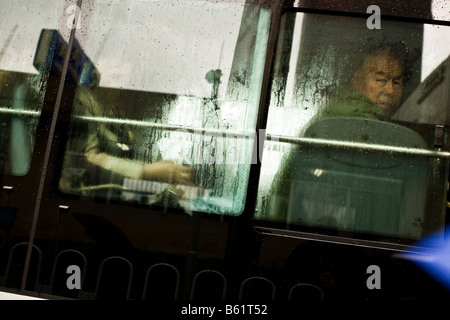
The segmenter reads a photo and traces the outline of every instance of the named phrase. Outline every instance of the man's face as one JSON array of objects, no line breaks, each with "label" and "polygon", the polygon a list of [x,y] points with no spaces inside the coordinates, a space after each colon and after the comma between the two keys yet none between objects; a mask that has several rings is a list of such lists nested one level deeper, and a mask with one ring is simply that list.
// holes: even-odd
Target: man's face
[{"label": "man's face", "polygon": [[378,53],[368,57],[361,73],[356,76],[353,84],[354,88],[364,95],[370,100],[376,104],[390,115],[394,114],[401,104],[404,89],[403,76],[403,69],[400,63],[395,58],[383,53]]}]

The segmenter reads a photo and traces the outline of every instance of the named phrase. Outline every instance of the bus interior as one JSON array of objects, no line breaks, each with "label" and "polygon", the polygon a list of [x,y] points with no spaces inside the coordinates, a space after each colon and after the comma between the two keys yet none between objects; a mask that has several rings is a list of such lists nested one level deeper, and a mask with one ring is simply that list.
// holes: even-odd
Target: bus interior
[{"label": "bus interior", "polygon": [[[367,11],[371,1],[324,1],[250,0],[52,1],[0,0],[0,79],[0,290],[49,299],[208,300],[381,300],[428,299],[449,297],[448,265],[440,272],[428,270],[416,261],[433,261],[448,249],[448,204],[450,144],[448,133],[450,121],[450,19],[432,15],[435,1],[379,2],[381,17]],[[367,96],[355,95],[355,74],[366,62],[364,55],[369,48],[391,49],[401,45],[401,80],[375,78],[379,87],[396,86],[401,94],[396,110],[387,116],[377,111],[376,118],[366,117],[361,106],[378,106]],[[321,117],[348,93],[359,108],[329,117]],[[381,269],[382,289],[368,288],[368,267],[376,265]],[[79,285],[69,286],[70,266],[79,267]],[[379,18],[380,27],[369,24]]]}]

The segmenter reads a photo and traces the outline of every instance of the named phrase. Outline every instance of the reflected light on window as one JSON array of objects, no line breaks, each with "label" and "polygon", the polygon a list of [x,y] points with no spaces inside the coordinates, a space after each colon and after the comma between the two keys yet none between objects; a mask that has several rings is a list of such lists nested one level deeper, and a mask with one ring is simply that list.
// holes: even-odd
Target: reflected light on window
[{"label": "reflected light on window", "polygon": [[318,169],[315,169],[313,173],[316,177],[320,177],[323,173],[324,171],[322,169],[316,168]]}]

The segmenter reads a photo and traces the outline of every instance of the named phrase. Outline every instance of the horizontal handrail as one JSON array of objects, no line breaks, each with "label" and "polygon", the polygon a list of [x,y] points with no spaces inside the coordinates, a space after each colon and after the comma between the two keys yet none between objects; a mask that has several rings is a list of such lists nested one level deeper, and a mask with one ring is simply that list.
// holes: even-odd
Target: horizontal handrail
[{"label": "horizontal handrail", "polygon": [[17,115],[34,116],[38,116],[42,113],[40,111],[36,110],[32,110],[20,108],[15,109],[15,108],[0,107],[0,113],[10,114]]},{"label": "horizontal handrail", "polygon": [[[139,127],[143,127],[174,131],[179,130],[186,131],[189,133],[200,134],[229,135],[235,137],[250,137],[255,135],[255,131],[241,131],[225,130],[210,128],[195,128],[178,125],[155,123],[143,120],[123,119],[116,119],[105,117],[86,116],[76,115],[72,118],[92,122],[111,124],[124,124]],[[24,109],[23,108],[17,109],[4,107],[0,107],[0,113],[16,115],[34,116],[38,116],[42,113],[40,111]]]},{"label": "horizontal handrail", "polygon": [[[450,152],[438,150],[439,151],[425,149],[394,146],[356,142],[313,138],[301,137],[295,137],[271,134],[266,134],[265,139],[276,142],[287,143],[305,146],[309,146],[342,148],[357,149],[369,151],[375,151],[389,153],[393,153],[429,157],[450,159]],[[230,135],[236,137],[250,137],[255,135],[255,131],[241,131],[225,130],[210,128],[195,128],[178,125],[155,123],[141,120],[123,119],[116,119],[104,117],[82,116],[74,116],[74,118],[91,122],[107,123],[112,124],[125,124],[140,127],[146,127],[172,131],[181,130],[189,133],[200,134]],[[41,111],[21,109],[16,109],[0,107],[0,113],[19,115],[39,116]]]},{"label": "horizontal handrail", "polygon": [[273,141],[288,143],[304,146],[324,147],[343,148],[356,149],[368,151],[374,151],[379,152],[412,155],[450,159],[450,152],[444,151],[440,151],[417,148],[413,148],[366,143],[347,141],[300,137],[295,137],[267,134],[267,139]]},{"label": "horizontal handrail", "polygon": [[104,117],[82,116],[74,116],[74,118],[87,121],[111,124],[125,124],[140,127],[144,127],[153,128],[172,131],[181,130],[186,131],[189,133],[206,134],[204,133],[213,134],[223,134],[230,135],[238,137],[249,137],[255,135],[255,131],[241,131],[225,130],[210,128],[195,128],[178,125],[155,123],[141,120],[123,119],[115,119]]}]

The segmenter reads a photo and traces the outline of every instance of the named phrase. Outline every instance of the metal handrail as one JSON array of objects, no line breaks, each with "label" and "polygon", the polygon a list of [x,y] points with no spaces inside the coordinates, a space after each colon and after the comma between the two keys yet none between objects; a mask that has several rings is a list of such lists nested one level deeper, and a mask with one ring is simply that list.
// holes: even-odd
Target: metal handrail
[{"label": "metal handrail", "polygon": [[375,144],[347,141],[323,139],[300,137],[292,137],[279,135],[267,134],[266,139],[284,143],[289,143],[304,146],[322,147],[341,148],[355,149],[367,151],[373,151],[387,153],[398,154],[415,155],[419,156],[441,158],[450,159],[450,152],[438,150],[440,151],[417,148],[412,148]]},{"label": "metal handrail", "polygon": [[178,125],[155,123],[141,120],[123,119],[116,119],[105,117],[83,116],[79,115],[72,118],[93,122],[105,123],[110,124],[125,124],[134,126],[139,127],[156,128],[157,129],[174,131],[179,130],[187,131],[188,133],[201,134],[214,134],[221,135],[225,134],[234,136],[239,137],[249,137],[255,135],[255,131],[241,131],[225,130],[210,128],[199,128],[189,127]]},{"label": "metal handrail", "polygon": [[17,115],[32,116],[38,116],[42,113],[40,112],[42,111],[34,110],[19,108],[15,109],[17,108],[0,107],[0,113]]},{"label": "metal handrail", "polygon": [[[272,134],[266,134],[264,139],[276,142],[287,143],[303,146],[343,148],[355,149],[388,153],[422,156],[426,157],[450,159],[450,152],[438,150],[439,151],[417,148],[413,148],[375,144],[347,141],[288,136]],[[167,124],[155,123],[141,120],[123,119],[116,119],[105,117],[83,116],[77,115],[72,118],[92,122],[115,124],[126,124],[134,126],[152,128],[172,131],[181,130],[196,134],[230,135],[236,137],[250,137],[255,135],[255,131],[241,131],[225,130],[210,128],[198,128]],[[40,116],[40,111],[21,109],[16,109],[0,107],[0,113],[12,114],[15,115],[36,116]]]}]

